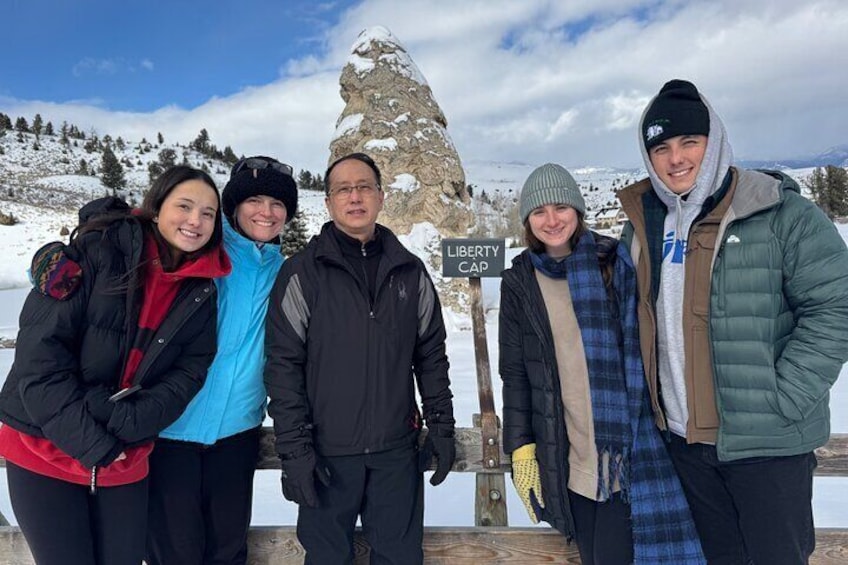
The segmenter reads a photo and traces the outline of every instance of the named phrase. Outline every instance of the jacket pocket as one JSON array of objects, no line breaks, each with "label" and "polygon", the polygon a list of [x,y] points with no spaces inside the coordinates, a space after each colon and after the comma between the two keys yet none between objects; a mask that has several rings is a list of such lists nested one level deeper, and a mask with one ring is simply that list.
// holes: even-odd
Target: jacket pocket
[{"label": "jacket pocket", "polygon": [[701,429],[719,428],[719,421],[717,410],[717,402],[711,358],[709,348],[709,336],[706,327],[694,327],[693,332],[693,362],[692,366],[693,376],[693,399],[692,403],[696,428]]},{"label": "jacket pocket", "polygon": [[716,234],[710,230],[706,233],[701,230],[694,234],[690,243],[688,261],[693,261],[693,270],[687,273],[687,280],[691,280],[693,284],[692,293],[692,312],[706,322],[708,321],[710,302],[711,263],[715,250],[715,240]]}]

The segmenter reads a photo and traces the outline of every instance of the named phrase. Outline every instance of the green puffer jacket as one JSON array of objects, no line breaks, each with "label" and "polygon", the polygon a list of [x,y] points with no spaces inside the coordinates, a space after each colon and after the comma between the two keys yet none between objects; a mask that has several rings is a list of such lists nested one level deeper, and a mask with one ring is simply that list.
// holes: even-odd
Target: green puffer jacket
[{"label": "green puffer jacket", "polygon": [[[735,170],[738,176],[735,194],[716,238],[711,277],[709,326],[719,423],[717,450],[719,460],[728,461],[757,456],[782,456],[806,453],[828,442],[830,431],[829,392],[848,357],[848,248],[830,220],[809,200],[801,196],[797,183],[782,173]],[[645,230],[635,230],[644,236],[635,238],[632,222],[625,229],[622,239],[630,246],[634,261],[651,261],[646,250],[657,249],[656,242],[644,241]],[[621,197],[631,221],[644,225],[643,200],[651,195],[625,197],[624,192],[640,188],[636,185],[623,189]],[[639,270],[643,273],[659,273],[659,268]],[[638,284],[652,284],[643,275]]]}]

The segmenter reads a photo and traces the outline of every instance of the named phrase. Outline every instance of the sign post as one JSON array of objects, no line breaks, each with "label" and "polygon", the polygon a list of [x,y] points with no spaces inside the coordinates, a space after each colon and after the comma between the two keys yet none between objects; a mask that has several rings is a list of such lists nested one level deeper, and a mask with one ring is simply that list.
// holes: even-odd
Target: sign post
[{"label": "sign post", "polygon": [[[469,278],[470,301],[480,412],[474,415],[474,425],[480,427],[482,432],[483,468],[497,469],[500,464],[500,423],[495,412],[481,286],[481,277],[499,277],[505,263],[505,241],[501,239],[443,239],[442,244],[442,273],[444,277]],[[507,526],[508,522],[505,495],[505,479],[503,474],[476,473],[475,526]]]}]

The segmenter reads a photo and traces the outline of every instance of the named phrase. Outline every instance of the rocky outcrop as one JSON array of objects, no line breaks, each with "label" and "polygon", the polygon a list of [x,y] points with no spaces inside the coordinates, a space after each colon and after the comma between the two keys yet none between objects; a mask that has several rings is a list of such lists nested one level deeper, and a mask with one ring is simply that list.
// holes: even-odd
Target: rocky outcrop
[{"label": "rocky outcrop", "polygon": [[465,237],[473,226],[473,217],[464,174],[459,157],[447,131],[447,121],[424,77],[398,39],[387,28],[375,27],[361,32],[340,77],[341,95],[347,104],[337,122],[336,132],[330,147],[331,161],[345,154],[360,151],[370,155],[381,169],[386,197],[379,221],[400,234],[408,234],[416,223],[431,223],[444,237]]}]

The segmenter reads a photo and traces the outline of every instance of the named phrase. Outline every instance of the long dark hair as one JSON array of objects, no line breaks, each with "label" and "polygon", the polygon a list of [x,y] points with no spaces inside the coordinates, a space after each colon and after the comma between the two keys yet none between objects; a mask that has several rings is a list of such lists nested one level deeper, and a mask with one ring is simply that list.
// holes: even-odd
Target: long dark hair
[{"label": "long dark hair", "polygon": [[[153,218],[158,215],[164,201],[179,184],[191,180],[199,180],[212,188],[215,194],[218,206],[216,212],[213,232],[208,242],[197,251],[183,255],[183,260],[190,260],[203,255],[221,244],[223,237],[221,197],[214,181],[208,173],[185,165],[176,165],[164,171],[153,184],[143,199],[138,217],[142,218],[149,227],[161,250],[164,246],[168,246],[161,235],[157,227],[153,222]],[[172,268],[177,266],[172,264]]]},{"label": "long dark hair", "polygon": [[[221,244],[223,237],[221,199],[214,180],[204,171],[185,165],[176,165],[165,170],[157,179],[146,194],[140,208],[135,211],[128,207],[114,207],[83,222],[74,237],[90,231],[103,230],[116,221],[132,216],[140,221],[146,230],[154,236],[160,251],[170,249],[152,219],[158,215],[164,201],[179,184],[192,180],[199,180],[212,188],[216,196],[218,206],[216,213],[214,229],[209,241],[200,249],[194,252],[181,255],[181,261],[190,260],[203,255]],[[172,255],[170,252],[161,256],[164,270],[170,271],[179,266],[171,260]]]}]

